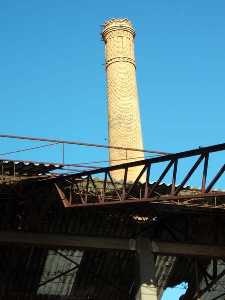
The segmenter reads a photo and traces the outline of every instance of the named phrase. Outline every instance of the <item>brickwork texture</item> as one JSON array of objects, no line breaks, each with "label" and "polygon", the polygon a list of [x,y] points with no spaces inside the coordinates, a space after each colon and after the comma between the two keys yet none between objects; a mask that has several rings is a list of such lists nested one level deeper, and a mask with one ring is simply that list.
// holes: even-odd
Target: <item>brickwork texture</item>
[{"label": "brickwork texture", "polygon": [[[136,70],[134,50],[134,44],[135,32],[130,21],[126,19],[113,19],[105,22],[102,34],[103,39],[105,43],[105,61],[107,81],[108,109],[108,128],[109,146],[119,146],[129,148],[143,149],[142,133],[141,126],[136,76]],[[109,154],[110,164],[112,165],[144,159],[144,154],[141,152],[110,149]],[[128,172],[128,181],[134,181],[139,173],[141,168],[135,167]],[[124,175],[122,171],[113,171],[112,177],[118,181],[123,180]]]}]

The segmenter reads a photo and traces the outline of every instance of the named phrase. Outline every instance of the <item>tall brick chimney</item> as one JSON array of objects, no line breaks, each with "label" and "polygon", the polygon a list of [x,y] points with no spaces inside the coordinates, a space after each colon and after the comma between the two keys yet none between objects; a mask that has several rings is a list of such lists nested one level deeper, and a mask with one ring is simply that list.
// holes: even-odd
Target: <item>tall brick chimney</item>
[{"label": "tall brick chimney", "polygon": [[[108,128],[109,146],[119,146],[129,148],[134,148],[143,149],[142,135],[137,87],[136,76],[136,68],[134,50],[134,44],[135,32],[130,21],[126,19],[113,19],[105,22],[102,34],[103,39],[105,43],[105,60],[107,79],[108,109]],[[144,159],[144,155],[143,152],[139,152],[110,149],[109,154],[110,164],[112,165]],[[128,173],[128,180],[131,181],[135,180],[140,171],[140,167],[134,167]],[[123,179],[124,175],[122,171],[114,171],[112,175],[115,179],[119,181]]]}]

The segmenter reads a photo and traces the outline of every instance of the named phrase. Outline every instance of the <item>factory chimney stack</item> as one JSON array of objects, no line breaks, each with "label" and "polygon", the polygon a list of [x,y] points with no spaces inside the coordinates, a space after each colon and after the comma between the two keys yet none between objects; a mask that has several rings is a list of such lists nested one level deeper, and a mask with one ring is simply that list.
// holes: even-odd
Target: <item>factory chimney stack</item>
[{"label": "factory chimney stack", "polygon": [[[104,23],[102,34],[103,39],[105,43],[105,61],[107,80],[108,108],[108,129],[109,145],[131,148],[143,149],[142,133],[141,126],[136,76],[136,67],[134,51],[134,44],[135,32],[130,21],[126,19],[113,19]],[[127,150],[110,149],[109,154],[110,164],[113,165],[144,159],[144,153]],[[139,173],[140,171],[140,167],[134,167],[128,171],[128,181],[134,181]],[[114,179],[118,181],[123,180],[124,176],[123,171],[114,171],[112,174]]]}]

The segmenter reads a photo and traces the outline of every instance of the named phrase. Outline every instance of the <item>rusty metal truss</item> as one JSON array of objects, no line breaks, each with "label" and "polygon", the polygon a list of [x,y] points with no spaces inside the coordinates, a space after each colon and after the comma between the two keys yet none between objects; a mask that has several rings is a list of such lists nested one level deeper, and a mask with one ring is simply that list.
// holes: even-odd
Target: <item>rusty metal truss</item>
[{"label": "rusty metal truss", "polygon": [[[182,152],[123,164],[84,172],[71,175],[58,177],[54,182],[61,199],[65,207],[71,207],[120,204],[133,203],[154,203],[180,205],[195,207],[225,208],[225,191],[219,192],[213,189],[225,172],[225,143],[191,150]],[[134,182],[128,182],[128,174],[130,169],[139,166],[141,171]],[[112,173],[117,170],[123,170],[124,174],[124,179],[120,182],[116,181]],[[186,187],[188,183],[193,176],[197,176],[197,181],[201,183],[194,189]],[[216,167],[211,158],[216,152],[223,156],[219,161],[220,165]],[[182,162],[185,158],[187,161],[187,170],[184,171]],[[208,178],[209,169],[215,173]],[[156,167],[160,166],[164,168],[159,172]],[[166,177],[167,185],[163,183]],[[182,172],[185,173],[180,176]]]}]

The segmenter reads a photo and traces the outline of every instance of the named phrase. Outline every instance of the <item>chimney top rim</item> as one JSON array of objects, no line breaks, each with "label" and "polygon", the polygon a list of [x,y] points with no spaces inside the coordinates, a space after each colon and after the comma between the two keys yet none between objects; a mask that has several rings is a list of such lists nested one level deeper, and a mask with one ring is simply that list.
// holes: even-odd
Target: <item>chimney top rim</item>
[{"label": "chimney top rim", "polygon": [[115,24],[128,26],[132,28],[133,28],[132,22],[129,19],[125,18],[112,18],[110,19],[105,21],[103,25],[104,28],[105,26],[105,28],[111,25],[114,25]]},{"label": "chimney top rim", "polygon": [[102,36],[104,41],[105,37],[109,32],[120,29],[123,30],[130,32],[134,37],[135,35],[135,31],[132,24],[128,19],[124,18],[113,18],[106,21],[105,22],[102,26]]}]

